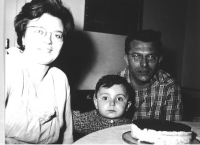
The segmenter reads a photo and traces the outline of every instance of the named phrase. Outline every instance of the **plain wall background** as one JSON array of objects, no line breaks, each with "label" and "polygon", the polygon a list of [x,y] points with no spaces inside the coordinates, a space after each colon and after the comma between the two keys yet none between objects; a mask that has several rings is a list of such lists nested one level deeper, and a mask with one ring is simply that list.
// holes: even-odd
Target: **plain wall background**
[{"label": "plain wall background", "polygon": [[[199,8],[200,4],[200,0],[144,0],[143,13],[143,22],[142,29],[152,29],[162,31],[162,40],[165,53],[161,68],[168,72],[179,81],[182,87],[200,90],[200,66],[198,62],[200,62],[200,48],[199,50],[200,42],[200,12]],[[83,31],[85,3],[85,0],[62,0],[71,10],[75,20],[76,28],[72,41],[67,44],[63,49],[63,53],[58,61],[57,66],[64,70],[69,77],[71,88],[82,90],[94,89],[95,85],[99,78],[103,75],[117,72],[126,67],[123,57],[124,53],[124,41],[127,36],[102,33]],[[5,23],[6,21],[5,32],[6,38],[10,38],[10,46],[14,46],[16,45],[14,28],[13,25],[14,16],[18,13],[24,3],[31,0],[6,0],[6,8],[5,12],[6,16]]]},{"label": "plain wall background", "polygon": [[4,91],[5,86],[4,88],[5,81],[4,76],[5,76],[4,67],[4,53],[5,43],[4,43],[5,37],[4,33],[5,31],[4,27],[5,25],[4,17],[5,11],[4,11],[5,9],[4,4],[5,4],[4,0],[1,0],[0,3],[0,35],[1,33],[0,38],[0,42],[1,46],[0,51],[0,125],[1,129],[0,130],[0,144],[4,144],[5,139],[4,126],[4,107],[5,109],[4,100],[4,96],[5,90]]}]

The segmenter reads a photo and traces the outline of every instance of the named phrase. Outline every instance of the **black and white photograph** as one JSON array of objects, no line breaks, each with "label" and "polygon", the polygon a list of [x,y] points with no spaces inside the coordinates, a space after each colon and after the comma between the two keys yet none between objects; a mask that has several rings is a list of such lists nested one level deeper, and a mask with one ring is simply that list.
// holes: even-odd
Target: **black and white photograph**
[{"label": "black and white photograph", "polygon": [[160,144],[165,145],[200,144],[200,12],[200,0],[194,0],[1,0],[0,5],[0,40],[2,49],[0,51],[0,99],[1,105],[0,109],[1,119],[0,144]]}]

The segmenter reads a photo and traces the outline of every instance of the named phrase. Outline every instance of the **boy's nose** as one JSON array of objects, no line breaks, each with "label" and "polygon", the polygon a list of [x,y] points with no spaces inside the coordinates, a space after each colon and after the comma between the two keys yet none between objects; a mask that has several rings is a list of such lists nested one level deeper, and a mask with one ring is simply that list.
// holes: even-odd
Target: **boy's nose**
[{"label": "boy's nose", "polygon": [[115,101],[110,101],[110,105],[109,103],[110,106],[115,106]]}]

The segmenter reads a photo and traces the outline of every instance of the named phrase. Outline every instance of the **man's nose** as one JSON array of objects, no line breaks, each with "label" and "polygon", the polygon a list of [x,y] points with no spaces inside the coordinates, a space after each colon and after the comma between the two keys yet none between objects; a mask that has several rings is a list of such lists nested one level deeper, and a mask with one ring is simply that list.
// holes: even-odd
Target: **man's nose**
[{"label": "man's nose", "polygon": [[140,66],[142,67],[146,67],[148,64],[148,62],[146,58],[144,56],[140,62]]}]

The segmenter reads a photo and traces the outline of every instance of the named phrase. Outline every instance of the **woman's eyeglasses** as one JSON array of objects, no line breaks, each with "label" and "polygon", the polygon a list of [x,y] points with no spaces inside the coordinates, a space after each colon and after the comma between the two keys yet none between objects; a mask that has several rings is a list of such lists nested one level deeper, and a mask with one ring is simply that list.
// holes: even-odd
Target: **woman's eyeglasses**
[{"label": "woman's eyeglasses", "polygon": [[31,30],[32,30],[34,35],[39,38],[46,38],[44,37],[48,34],[46,33],[50,33],[50,34],[52,41],[61,42],[63,41],[63,33],[59,31],[49,32],[44,28],[43,27],[33,26],[29,26],[25,28],[31,28]]}]

